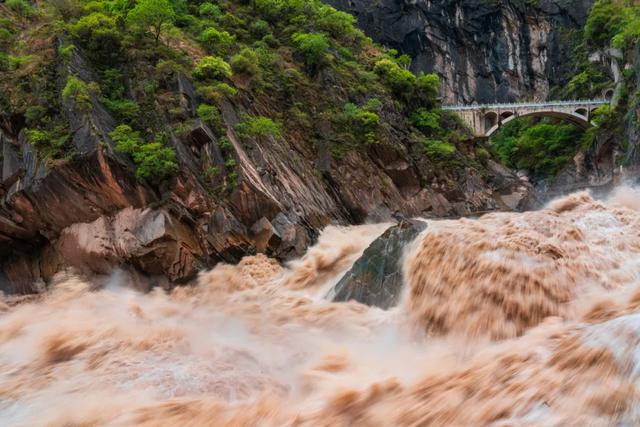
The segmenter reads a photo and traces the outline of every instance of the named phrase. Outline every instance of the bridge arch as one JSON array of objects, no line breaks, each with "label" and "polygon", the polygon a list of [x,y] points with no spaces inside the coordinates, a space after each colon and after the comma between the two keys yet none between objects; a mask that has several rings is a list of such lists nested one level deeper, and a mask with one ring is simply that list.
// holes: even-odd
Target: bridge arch
[{"label": "bridge arch", "polygon": [[579,114],[577,112],[570,113],[555,111],[538,111],[522,114],[516,114],[512,113],[498,123],[489,128],[485,133],[485,137],[489,137],[499,130],[503,126],[515,119],[529,117],[550,117],[560,119],[564,121],[572,123],[584,129],[588,128],[592,125],[588,118],[591,111],[583,111],[579,109],[582,112],[586,113],[585,115]]},{"label": "bridge arch", "polygon": [[485,113],[483,117],[484,119],[484,127],[485,129],[489,129],[499,124],[499,118],[497,113],[492,111],[488,111],[490,112]]}]

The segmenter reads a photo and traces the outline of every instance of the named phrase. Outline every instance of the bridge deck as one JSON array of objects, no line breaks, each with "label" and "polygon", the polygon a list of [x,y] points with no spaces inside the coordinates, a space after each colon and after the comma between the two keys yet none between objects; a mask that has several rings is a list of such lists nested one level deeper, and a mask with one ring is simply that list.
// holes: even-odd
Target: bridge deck
[{"label": "bridge deck", "polygon": [[443,110],[454,111],[485,110],[498,109],[504,110],[505,109],[532,108],[547,108],[572,106],[601,105],[608,104],[611,102],[607,100],[572,100],[570,101],[555,101],[523,103],[506,103],[502,104],[498,103],[492,104],[451,105],[446,105],[442,107]]}]

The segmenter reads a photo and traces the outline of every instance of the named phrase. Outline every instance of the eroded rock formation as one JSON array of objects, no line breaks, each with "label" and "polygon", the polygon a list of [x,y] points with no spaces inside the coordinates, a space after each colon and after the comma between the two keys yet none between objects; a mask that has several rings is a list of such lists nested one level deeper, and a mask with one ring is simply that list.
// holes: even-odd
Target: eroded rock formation
[{"label": "eroded rock formation", "polygon": [[[119,265],[128,265],[148,276],[160,275],[177,284],[193,278],[198,270],[221,261],[234,262],[246,254],[261,252],[284,259],[300,255],[313,240],[319,229],[331,223],[344,224],[388,220],[395,211],[408,216],[459,216],[481,211],[519,208],[528,196],[528,187],[514,175],[490,160],[482,176],[473,166],[462,163],[450,168],[437,168],[424,155],[420,144],[413,143],[401,111],[389,111],[395,124],[380,143],[348,151],[338,160],[328,152],[332,131],[330,123],[316,123],[317,145],[293,138],[245,143],[234,132],[241,104],[252,100],[223,101],[221,107],[226,135],[238,173],[238,181],[221,189],[216,177],[202,176],[203,164],[225,170],[220,144],[211,129],[193,114],[197,100],[188,78],[178,73],[167,81],[193,119],[183,135],[170,135],[169,140],[177,154],[181,172],[160,187],[135,178],[135,167],[127,156],[117,152],[109,135],[117,123],[94,95],[90,112],[80,109],[71,101],[64,103],[75,149],[74,157],[59,164],[41,160],[27,141],[20,124],[7,119],[0,132],[2,180],[0,186],[0,287],[7,292],[36,293],[59,271],[71,266],[89,274],[102,274]],[[60,74],[91,80],[92,69],[77,49]],[[469,142],[469,155],[473,156],[473,144]]]}]

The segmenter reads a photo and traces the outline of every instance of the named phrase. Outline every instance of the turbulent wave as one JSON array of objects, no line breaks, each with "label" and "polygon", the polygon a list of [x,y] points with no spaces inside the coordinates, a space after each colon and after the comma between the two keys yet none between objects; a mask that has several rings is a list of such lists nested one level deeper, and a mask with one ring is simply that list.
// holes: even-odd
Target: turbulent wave
[{"label": "turbulent wave", "polygon": [[195,286],[141,294],[126,286],[126,277],[116,272],[103,287],[73,276],[61,276],[46,294],[17,303],[7,297],[0,300],[0,417],[3,425],[18,426],[177,426],[390,426],[634,425],[640,423],[640,212],[639,193],[625,187],[603,203],[583,192],[559,199],[537,212],[488,214],[478,219],[430,221],[428,227],[407,250],[404,262],[405,288],[401,303],[389,312],[355,303],[333,303],[320,298],[388,224],[345,228],[329,227],[304,258],[284,266],[262,255],[244,258],[237,266],[222,265],[201,274]]}]

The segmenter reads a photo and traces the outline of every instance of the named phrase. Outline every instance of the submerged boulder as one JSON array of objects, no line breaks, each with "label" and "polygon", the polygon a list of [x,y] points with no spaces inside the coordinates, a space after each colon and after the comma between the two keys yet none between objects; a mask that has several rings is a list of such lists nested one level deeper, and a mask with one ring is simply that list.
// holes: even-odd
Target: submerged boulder
[{"label": "submerged boulder", "polygon": [[368,305],[387,309],[397,304],[402,288],[402,271],[401,260],[405,246],[410,243],[427,227],[427,223],[419,220],[403,220],[398,224],[391,227],[371,244],[353,266],[330,292],[326,297],[337,302],[344,302],[352,300]]}]

